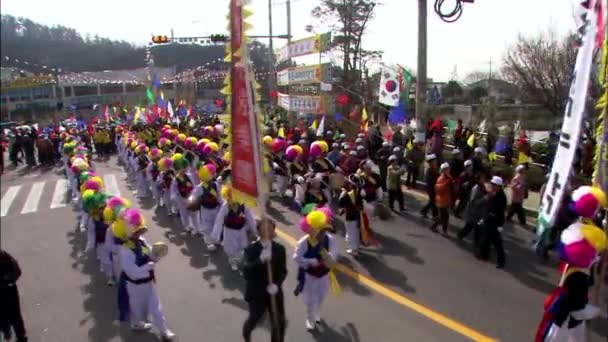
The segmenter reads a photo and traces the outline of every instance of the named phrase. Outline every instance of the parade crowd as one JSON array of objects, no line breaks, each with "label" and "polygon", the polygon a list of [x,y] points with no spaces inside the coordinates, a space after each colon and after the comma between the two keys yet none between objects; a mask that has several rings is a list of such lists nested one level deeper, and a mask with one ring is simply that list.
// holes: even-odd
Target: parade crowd
[{"label": "parade crowd", "polygon": [[[125,198],[106,195],[102,178],[95,173],[92,154],[103,158],[115,152],[139,198],[153,197],[158,209],[178,218],[184,231],[201,239],[209,253],[221,247],[233,271],[242,271],[246,285],[245,298],[249,304],[249,316],[243,326],[243,338],[249,342],[253,330],[266,311],[271,311],[272,341],[284,341],[285,319],[282,284],[287,276],[286,251],[274,238],[274,222],[268,216],[256,219],[250,206],[231,185],[229,130],[214,116],[194,126],[159,122],[145,125],[96,125],[89,130],[70,125],[38,133],[34,127],[23,127],[15,134],[20,146],[11,150],[10,161],[19,164],[21,147],[28,165],[35,164],[34,144],[40,163],[60,163],[65,170],[74,206],[79,209],[78,227],[87,237],[86,249],[94,254],[109,286],[115,286],[119,321],[129,322],[133,330],[147,330],[155,326],[165,340],[176,337],[168,326],[155,285],[155,266],[169,251],[164,243],[150,243],[144,238],[148,227],[142,213]],[[334,237],[334,216],[343,216],[348,253],[355,257],[365,248],[382,248],[374,237],[373,222],[407,210],[403,188],[421,188],[429,197],[419,213],[424,219],[431,215],[428,229],[447,236],[452,215],[465,221],[455,236],[461,240],[471,233],[475,257],[489,261],[491,248],[495,248],[497,268],[505,268],[506,260],[502,238],[503,226],[515,215],[522,226],[527,224],[523,204],[528,195],[526,175],[529,164],[518,164],[511,180],[493,172],[486,148],[468,143],[467,133],[459,126],[454,149],[445,153],[443,126],[430,123],[425,137],[417,138],[409,130],[395,129],[387,136],[372,122],[368,129],[351,138],[332,125],[320,130],[290,126],[272,119],[267,122],[262,140],[264,151],[262,167],[267,180],[265,203],[272,197],[283,197],[302,217],[299,227],[303,234],[292,257],[298,268],[296,296],[301,294],[306,308],[306,329],[313,331],[321,321],[321,307],[328,293],[341,291],[333,270],[339,253]],[[540,248],[543,254],[556,245],[562,232],[582,215],[571,210],[569,194],[556,227]],[[16,329],[15,333],[25,342],[25,329]],[[509,204],[505,191],[511,191]],[[601,220],[597,211],[592,218]]]}]

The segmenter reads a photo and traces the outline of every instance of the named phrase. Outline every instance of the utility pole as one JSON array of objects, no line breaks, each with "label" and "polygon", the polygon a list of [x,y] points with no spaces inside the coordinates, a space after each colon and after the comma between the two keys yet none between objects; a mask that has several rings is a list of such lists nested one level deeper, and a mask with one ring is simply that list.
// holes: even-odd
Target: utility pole
[{"label": "utility pole", "polygon": [[417,132],[426,132],[426,123],[424,115],[424,111],[426,92],[427,70],[427,0],[418,0],[418,53],[417,66],[416,89],[416,118],[418,123],[417,128]]},{"label": "utility pole", "polygon": [[[269,80],[269,90],[271,93],[275,90],[274,79],[274,56],[273,39],[273,35],[272,12],[272,0],[268,0],[268,9],[269,13],[268,17],[269,21],[269,71],[270,75]],[[271,101],[272,103],[272,98]]]},{"label": "utility pole", "polygon": [[[286,2],[286,6],[287,30],[287,37],[288,35],[287,42],[287,49],[288,47],[288,50],[292,40],[291,37],[291,0],[287,0]],[[288,60],[288,65],[291,66],[291,57],[289,57]],[[286,92],[289,93],[289,85],[287,85],[286,88]]]}]

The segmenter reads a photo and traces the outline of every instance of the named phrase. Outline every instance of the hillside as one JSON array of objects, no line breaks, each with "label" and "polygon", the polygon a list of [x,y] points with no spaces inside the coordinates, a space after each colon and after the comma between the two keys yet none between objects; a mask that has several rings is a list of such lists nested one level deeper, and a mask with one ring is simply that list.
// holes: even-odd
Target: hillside
[{"label": "hillside", "polygon": [[[61,68],[63,72],[70,72],[93,71],[140,68],[145,66],[145,47],[134,45],[125,41],[118,41],[96,36],[83,36],[75,29],[62,26],[55,26],[51,27],[34,22],[28,19],[19,18],[21,23],[25,28],[24,33],[21,37],[16,30],[17,19],[9,15],[2,15],[0,29],[0,48],[3,56],[2,63],[2,67],[15,67],[36,73],[46,71],[40,67],[36,67],[32,64],[44,65],[50,68]],[[154,47],[154,58],[157,66],[164,67],[176,65],[178,70],[206,65],[213,69],[222,69],[226,67],[221,63],[217,63],[218,59],[224,57],[224,45],[213,46],[181,45],[169,45]],[[267,70],[267,50],[265,45],[258,42],[253,42],[250,57],[259,72]]]}]

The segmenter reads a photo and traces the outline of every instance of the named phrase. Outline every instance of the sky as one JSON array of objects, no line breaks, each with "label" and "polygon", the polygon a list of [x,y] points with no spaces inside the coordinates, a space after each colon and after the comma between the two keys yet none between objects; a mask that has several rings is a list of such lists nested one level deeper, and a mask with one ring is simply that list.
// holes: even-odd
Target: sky
[{"label": "sky", "polygon": [[[491,65],[494,73],[500,66],[502,58],[508,46],[514,42],[519,34],[532,35],[551,30],[561,36],[575,29],[575,22],[572,15],[576,0],[477,0],[472,4],[464,4],[464,13],[458,22],[449,24],[441,21],[433,11],[434,0],[428,0],[428,76],[437,81],[448,81],[456,71],[457,79],[462,79],[471,71],[488,71]],[[41,24],[70,26],[83,34],[88,33],[143,45],[150,41],[151,35],[169,34],[172,27],[176,36],[199,36],[226,32],[228,7],[229,0],[173,0],[169,1],[147,0],[106,0],[102,1],[62,0],[45,1],[37,0],[1,0],[0,13],[21,17],[26,17]],[[418,0],[381,0],[382,5],[376,8],[376,16],[371,23],[363,41],[363,48],[384,51],[383,62],[389,64],[397,63],[416,71]],[[296,40],[311,35],[305,31],[306,25],[315,24],[315,30],[320,33],[326,31],[326,26],[315,21],[310,11],[318,4],[319,0],[292,0],[292,34]],[[252,0],[251,4],[254,14],[250,20],[253,25],[252,34],[268,35],[268,0]],[[287,26],[285,0],[272,0],[273,34],[285,34]],[[297,63],[316,63],[318,58],[303,57],[296,59]],[[336,61],[337,55],[328,52],[323,58],[323,62]],[[274,39],[275,49],[285,45],[285,40]]]}]

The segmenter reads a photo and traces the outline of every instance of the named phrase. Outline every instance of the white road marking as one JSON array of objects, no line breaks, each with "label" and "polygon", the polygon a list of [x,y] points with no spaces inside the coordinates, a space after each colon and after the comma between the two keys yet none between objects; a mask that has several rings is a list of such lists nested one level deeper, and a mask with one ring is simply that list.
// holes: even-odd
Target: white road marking
[{"label": "white road marking", "polygon": [[33,184],[33,185],[29,193],[24,206],[21,212],[21,214],[36,212],[38,208],[38,204],[40,200],[44,186],[45,182],[37,182]]},{"label": "white road marking", "polygon": [[56,184],[50,206],[51,209],[53,209],[67,206],[66,205],[68,200],[67,195],[67,179],[59,179]]},{"label": "white road marking", "polygon": [[21,185],[17,185],[15,186],[11,186],[4,195],[1,200],[0,205],[0,217],[2,217],[6,216],[11,206],[22,186]]},{"label": "white road marking", "polygon": [[120,196],[120,190],[119,190],[116,178],[113,174],[109,174],[111,175],[105,175],[103,178],[106,191],[107,194],[111,196]]}]

